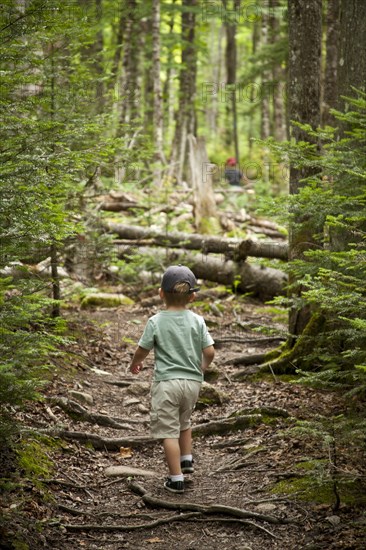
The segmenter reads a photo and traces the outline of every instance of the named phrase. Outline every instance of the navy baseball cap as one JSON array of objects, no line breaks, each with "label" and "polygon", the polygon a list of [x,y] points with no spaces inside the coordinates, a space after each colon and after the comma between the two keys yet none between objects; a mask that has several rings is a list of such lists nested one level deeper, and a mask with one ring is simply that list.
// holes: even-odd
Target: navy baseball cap
[{"label": "navy baseball cap", "polygon": [[171,266],[167,269],[163,275],[161,285],[161,289],[165,292],[174,292],[174,286],[178,283],[184,282],[189,284],[189,289],[187,293],[190,294],[196,292],[200,290],[197,286],[197,281],[195,276],[191,270],[185,266],[180,265],[176,266]]}]

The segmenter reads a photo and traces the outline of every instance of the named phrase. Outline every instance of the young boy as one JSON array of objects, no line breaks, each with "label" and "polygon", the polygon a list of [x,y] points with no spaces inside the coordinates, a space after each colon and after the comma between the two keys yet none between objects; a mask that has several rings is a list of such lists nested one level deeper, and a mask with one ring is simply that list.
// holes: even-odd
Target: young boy
[{"label": "young boy", "polygon": [[133,374],[138,374],[143,367],[143,362],[150,350],[154,348],[155,360],[154,376],[151,391],[151,431],[154,438],[163,440],[163,445],[170,475],[164,485],[165,489],[175,493],[184,493],[184,473],[193,473],[192,442],[190,418],[198,398],[204,372],[214,357],[213,340],[208,331],[203,318],[185,307],[193,301],[198,290],[196,278],[189,268],[180,265],[169,267],[164,274],[159,291],[160,297],[166,303],[166,309],[151,317],[148,321],[131,363],[130,370]]}]

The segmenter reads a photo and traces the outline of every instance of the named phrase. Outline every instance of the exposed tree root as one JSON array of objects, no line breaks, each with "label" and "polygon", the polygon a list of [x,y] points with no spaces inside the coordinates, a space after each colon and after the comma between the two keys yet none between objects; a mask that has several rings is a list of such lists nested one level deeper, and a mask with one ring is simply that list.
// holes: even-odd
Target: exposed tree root
[{"label": "exposed tree root", "polygon": [[194,437],[199,436],[217,435],[229,433],[233,431],[237,431],[255,426],[261,423],[263,417],[259,414],[254,414],[250,415],[244,415],[226,419],[219,421],[213,421],[197,425],[192,428],[192,434]]},{"label": "exposed tree root", "polygon": [[250,519],[267,522],[273,524],[279,524],[290,523],[290,520],[282,520],[274,516],[228,506],[219,504],[205,505],[180,501],[173,502],[155,497],[150,494],[137,482],[131,482],[129,485],[130,489],[135,493],[141,496],[143,501],[147,504],[166,509],[184,511],[192,511],[207,514],[222,514],[241,519]]},{"label": "exposed tree root", "polygon": [[115,385],[119,387],[128,387],[134,382],[133,380],[125,379],[122,379],[118,380],[103,380],[104,383],[112,385]]},{"label": "exposed tree root", "polygon": [[324,325],[324,317],[320,314],[313,314],[300,337],[297,340],[294,346],[289,349],[287,345],[281,354],[274,360],[269,359],[266,363],[262,364],[260,368],[261,372],[271,372],[277,374],[295,374],[297,369],[304,360],[309,355],[313,348],[314,337],[320,334]]},{"label": "exposed tree root", "polygon": [[222,337],[215,338],[215,345],[220,345],[228,343],[250,343],[258,345],[271,343],[277,341],[284,341],[285,338],[282,336],[264,337],[254,338],[252,337],[250,338],[237,335],[234,335]]},{"label": "exposed tree root", "polygon": [[261,354],[257,354],[240,356],[233,358],[228,359],[222,363],[225,365],[231,364],[232,365],[251,365],[260,364],[264,362],[266,357],[265,353]]},{"label": "exposed tree root", "polygon": [[240,409],[230,415],[230,417],[250,415],[260,415],[272,417],[277,417],[288,418],[290,415],[286,409],[278,407],[269,407],[264,406],[260,407],[246,408]]},{"label": "exposed tree root", "polygon": [[[37,432],[65,439],[77,441],[84,443],[91,444],[96,450],[119,451],[120,447],[142,448],[145,445],[155,445],[159,440],[147,437],[113,438],[104,438],[97,435],[84,432],[73,432],[66,430],[44,429]],[[259,413],[258,414],[244,415],[206,423],[197,425],[192,427],[192,435],[196,436],[219,435],[241,430],[255,426],[261,422],[262,417]]]},{"label": "exposed tree root", "polygon": [[137,431],[137,429],[126,423],[122,423],[118,419],[99,413],[92,413],[75,401],[62,397],[51,397],[47,400],[54,405],[58,406],[71,417],[78,420],[112,428]]},{"label": "exposed tree root", "polygon": [[78,441],[92,445],[96,450],[113,451],[119,451],[120,447],[140,448],[146,445],[151,445],[156,444],[158,440],[147,437],[116,438],[103,438],[97,435],[84,432],[73,432],[66,430],[61,430],[47,429],[45,430],[36,430],[40,433],[45,434],[45,433],[53,437],[57,437],[68,440]]},{"label": "exposed tree root", "polygon": [[133,525],[110,525],[88,524],[65,524],[61,525],[68,530],[74,532],[85,531],[105,531],[109,532],[114,531],[130,531],[142,529],[150,529],[162,525],[175,522],[176,521],[185,521],[195,519],[199,521],[210,522],[216,521],[227,523],[233,523],[233,522],[252,527],[261,531],[273,538],[277,538],[271,531],[251,521],[237,518],[210,518],[200,519],[201,513],[199,512],[190,512],[185,514],[174,515],[158,519],[148,523]]}]

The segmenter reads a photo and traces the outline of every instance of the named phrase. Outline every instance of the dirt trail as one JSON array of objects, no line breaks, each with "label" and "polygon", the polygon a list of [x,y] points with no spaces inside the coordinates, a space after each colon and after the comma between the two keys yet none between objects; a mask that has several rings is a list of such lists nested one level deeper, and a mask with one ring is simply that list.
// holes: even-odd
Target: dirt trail
[{"label": "dirt trail", "polygon": [[[275,407],[288,411],[289,417],[271,417],[253,428],[220,436],[216,435],[194,438],[195,473],[189,478],[185,495],[168,494],[162,487],[166,472],[162,450],[159,444],[118,452],[93,449],[90,445],[64,440],[59,448],[52,451],[52,458],[56,465],[52,481],[47,481],[47,488],[54,496],[55,502],[49,506],[43,534],[46,548],[57,550],[74,550],[78,548],[93,550],[111,550],[157,548],[164,550],[255,550],[264,548],[283,550],[307,549],[364,548],[362,541],[352,528],[353,513],[348,509],[338,512],[339,522],[328,520],[334,515],[330,506],[304,502],[296,495],[286,496],[270,492],[275,483],[299,471],[297,466],[304,458],[319,457],[320,445],[309,446],[298,438],[284,437],[281,432],[295,422],[294,418],[308,418],[317,414],[335,414],[341,410],[342,402],[335,396],[269,378],[265,380],[234,382],[231,377],[238,367],[223,366],[224,359],[242,353],[260,353],[269,349],[269,345],[228,343],[217,348],[215,363],[222,373],[213,385],[226,395],[225,403],[194,411],[193,425],[228,416],[242,408]],[[78,342],[70,348],[72,367],[65,364],[63,372],[55,377],[47,393],[48,397],[67,397],[78,400],[67,392],[74,391],[92,395],[93,403],[81,405],[89,411],[113,417],[128,425],[130,429],[116,429],[74,420],[51,400],[28,414],[37,417],[39,425],[77,432],[85,432],[111,438],[149,435],[149,401],[148,386],[152,376],[152,358],[148,359],[146,367],[136,379],[137,387],[119,387],[108,382],[130,376],[126,369],[145,321],[158,307],[143,308],[138,305],[125,309],[67,313]],[[204,302],[194,309],[205,316],[214,338],[232,334],[237,322],[241,327],[241,335],[260,338],[257,332],[242,329],[253,321],[279,331],[285,328],[273,319],[270,310],[249,301],[240,303],[233,316],[233,304],[229,298],[222,313],[208,309]],[[130,487],[131,480],[137,482],[153,497],[172,503],[191,503],[203,505],[223,505],[275,517],[281,521],[277,524],[255,519],[253,525],[241,523],[232,516],[224,514],[185,516],[190,511],[180,512],[146,504]],[[154,477],[107,477],[105,472],[106,467],[122,465],[154,471]],[[172,518],[159,526],[126,531],[103,531],[101,527],[149,524],[161,518]]]}]

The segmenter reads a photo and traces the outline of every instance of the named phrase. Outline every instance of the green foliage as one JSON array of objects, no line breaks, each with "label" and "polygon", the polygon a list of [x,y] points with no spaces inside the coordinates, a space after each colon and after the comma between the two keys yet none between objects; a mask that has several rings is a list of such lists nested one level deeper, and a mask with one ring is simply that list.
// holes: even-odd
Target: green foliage
[{"label": "green foliage", "polygon": [[89,187],[97,165],[110,162],[117,148],[124,149],[125,145],[121,139],[111,139],[106,132],[111,119],[98,113],[98,99],[95,94],[96,68],[86,61],[88,47],[94,43],[97,20],[92,12],[85,13],[77,3],[69,5],[57,0],[50,5],[34,0],[23,5],[10,0],[2,8],[0,14],[2,66],[0,96],[1,121],[0,224],[2,230],[0,236],[0,323],[1,329],[0,350],[1,354],[0,375],[0,440],[6,444],[15,430],[12,407],[23,405],[27,400],[36,398],[58,345],[66,342],[62,335],[64,328],[63,322],[51,318],[49,312],[54,304],[50,297],[50,282],[35,276],[25,263],[34,263],[49,256],[51,247],[62,250],[65,242],[84,230],[82,215],[84,189]]},{"label": "green foliage", "polygon": [[0,278],[0,387],[0,441],[4,445],[8,442],[16,429],[11,411],[13,406],[23,406],[27,400],[37,398],[38,392],[48,377],[48,371],[52,364],[52,355],[57,352],[57,347],[61,344],[66,344],[68,340],[64,336],[65,325],[62,319],[54,319],[45,313],[52,301],[43,294],[45,284],[27,280],[20,280],[15,284],[12,278]]},{"label": "green foliage", "polygon": [[290,213],[289,223],[299,231],[302,224],[310,224],[314,228],[312,244],[304,242],[302,248],[303,258],[289,262],[288,268],[295,285],[301,285],[301,298],[283,299],[276,301],[298,309],[309,303],[313,312],[320,313],[325,319],[324,329],[312,339],[307,354],[300,359],[304,370],[312,370],[316,373],[304,374],[303,381],[349,389],[352,395],[365,396],[366,380],[364,369],[355,367],[366,363],[366,295],[365,291],[366,265],[364,252],[366,235],[365,183],[366,173],[365,137],[366,117],[366,95],[360,92],[357,99],[347,98],[350,106],[348,113],[333,112],[341,127],[341,132],[328,127],[324,130],[313,131],[302,124],[303,129],[317,138],[321,145],[320,153],[314,146],[304,143],[279,145],[271,142],[272,149],[281,159],[285,155],[296,168],[310,167],[315,175],[305,181],[298,194],[292,195],[287,203]]}]

